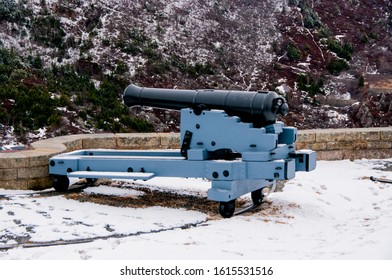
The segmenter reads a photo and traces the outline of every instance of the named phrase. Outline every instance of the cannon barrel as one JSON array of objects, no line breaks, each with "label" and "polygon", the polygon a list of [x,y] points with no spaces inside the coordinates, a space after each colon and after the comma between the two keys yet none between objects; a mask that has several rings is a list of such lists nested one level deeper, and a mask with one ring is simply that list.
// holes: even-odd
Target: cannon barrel
[{"label": "cannon barrel", "polygon": [[283,97],[278,96],[276,92],[268,91],[269,92],[212,90],[207,89],[199,90],[167,89],[151,88],[139,87],[132,84],[125,89],[123,98],[126,105],[130,107],[137,106],[148,106],[158,108],[179,110],[186,108],[201,109],[199,108],[224,110],[228,115],[235,116],[239,116],[243,122],[252,122],[256,128],[275,123],[279,114],[285,116],[288,112],[288,105]]}]

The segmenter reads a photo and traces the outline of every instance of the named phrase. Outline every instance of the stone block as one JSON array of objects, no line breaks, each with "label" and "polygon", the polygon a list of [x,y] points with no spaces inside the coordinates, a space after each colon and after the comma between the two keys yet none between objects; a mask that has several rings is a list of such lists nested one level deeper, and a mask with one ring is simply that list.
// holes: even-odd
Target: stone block
[{"label": "stone block", "polygon": [[296,144],[295,145],[297,150],[306,149],[314,150],[315,151],[319,151],[326,150],[327,148],[327,144],[325,143],[310,143],[296,142]]},{"label": "stone block", "polygon": [[33,150],[34,149],[41,149],[55,153],[62,153],[66,151],[66,147],[61,139],[53,138],[49,139],[39,141],[32,143]]},{"label": "stone block", "polygon": [[30,163],[30,157],[20,152],[16,152],[14,153],[0,153],[0,169],[21,168],[25,167],[29,167]]},{"label": "stone block", "polygon": [[306,149],[310,149],[309,146],[311,145],[308,143],[301,142],[297,142],[296,141],[295,146],[297,150]]},{"label": "stone block", "polygon": [[372,141],[376,141],[381,139],[381,135],[380,131],[376,131],[377,130],[373,131],[363,131],[359,132],[360,136],[361,139],[364,140]]},{"label": "stone block", "polygon": [[120,149],[160,149],[161,145],[161,139],[158,133],[144,133],[140,134],[136,133],[131,133],[129,134],[116,134],[116,138],[117,148]]},{"label": "stone block", "polygon": [[341,142],[356,141],[361,139],[361,135],[354,130],[346,129],[332,130],[334,129],[328,129],[324,131],[322,130],[317,130],[320,132],[316,134],[316,142]]},{"label": "stone block", "polygon": [[83,149],[83,139],[75,139],[73,140],[69,140],[71,141],[64,142],[64,144],[66,147],[67,152],[69,152],[77,150]]},{"label": "stone block", "polygon": [[0,184],[1,188],[5,189],[18,190],[28,190],[29,188],[29,180],[25,180],[27,179],[23,180],[4,180],[6,181],[0,180]]},{"label": "stone block", "polygon": [[50,177],[46,176],[47,177],[28,179],[24,179],[10,180],[4,181],[0,179],[0,184],[1,188],[15,190],[42,190],[47,189],[52,187],[52,181]]},{"label": "stone block", "polygon": [[359,158],[370,158],[379,159],[392,158],[392,149],[377,149],[373,150],[367,150],[368,154],[365,156]]},{"label": "stone block", "polygon": [[343,151],[343,159],[348,159],[352,160],[359,159],[367,158],[372,159],[381,159],[388,158],[392,157],[392,150],[390,149],[376,149],[372,150],[349,150]]},{"label": "stone block", "polygon": [[160,147],[160,148],[165,149],[178,149],[181,147],[180,142],[180,134],[178,133],[160,133],[159,135],[161,140]]},{"label": "stone block", "polygon": [[327,150],[327,143],[321,142],[317,142],[319,143],[310,143],[308,149],[310,149],[316,151],[320,151]]},{"label": "stone block", "polygon": [[338,151],[334,150],[336,151],[320,151],[316,153],[316,156],[317,160],[324,160],[329,161],[336,160],[340,160],[344,159],[343,152],[344,151]]},{"label": "stone block", "polygon": [[314,131],[308,130],[300,130],[302,131],[298,131],[298,137],[297,141],[303,143],[312,143],[316,142],[316,135]]},{"label": "stone block", "polygon": [[21,152],[21,153],[29,157],[30,159],[29,167],[43,166],[48,164],[49,160],[49,158],[57,154],[52,151],[49,151],[41,149],[34,149],[36,150],[32,150]]},{"label": "stone block", "polygon": [[370,149],[391,149],[392,147],[392,140],[391,142],[387,141],[369,141],[368,144],[367,148]]},{"label": "stone block", "polygon": [[386,141],[384,140],[392,141],[392,129],[388,129],[390,130],[382,131],[381,132],[381,140],[382,140]]},{"label": "stone block", "polygon": [[367,149],[368,143],[367,141],[363,140],[359,140],[355,141],[344,141],[328,142],[327,145],[327,150],[354,150]]},{"label": "stone block", "polygon": [[[17,178],[17,169],[0,169],[0,182],[3,181],[12,180],[16,180]],[[0,188],[2,187],[0,183]]]},{"label": "stone block", "polygon": [[18,179],[24,179],[39,178],[49,176],[48,169],[48,165],[44,166],[38,167],[22,168],[17,169],[17,173]]},{"label": "stone block", "polygon": [[115,149],[116,147],[116,139],[113,134],[94,134],[96,135],[91,135],[90,137],[82,139],[83,142],[82,147],[84,149],[93,149],[97,148],[108,149]]}]

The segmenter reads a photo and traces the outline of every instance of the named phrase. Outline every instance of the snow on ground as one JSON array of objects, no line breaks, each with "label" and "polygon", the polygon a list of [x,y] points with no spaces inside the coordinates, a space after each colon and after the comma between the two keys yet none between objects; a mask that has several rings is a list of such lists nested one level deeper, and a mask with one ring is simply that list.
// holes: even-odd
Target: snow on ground
[{"label": "snow on ground", "polygon": [[97,188],[88,188],[84,190],[84,193],[91,194],[109,195],[126,197],[131,196],[135,197],[140,196],[144,194],[144,192],[130,189],[119,188],[115,188],[107,186],[101,186]]},{"label": "snow on ground", "polygon": [[[70,245],[30,248],[19,247],[0,251],[0,259],[268,259],[392,259],[392,184],[370,182],[369,176],[385,177],[392,178],[392,173],[381,168],[392,165],[392,159],[387,160],[319,161],[315,171],[308,173],[297,173],[296,178],[287,182],[282,192],[273,193],[267,199],[266,206],[259,211],[226,219],[216,218],[211,219],[205,214],[194,211],[159,207],[141,208],[137,209],[108,206],[69,200],[62,196],[29,196],[22,192],[0,190],[0,246],[12,245],[16,242],[23,242],[23,235],[31,235],[31,241],[68,240],[90,237],[97,238],[88,243]],[[205,196],[209,184],[204,180],[168,179],[153,179],[145,183],[156,188],[169,188],[180,193],[186,191],[190,194]],[[85,189],[87,193],[95,192],[105,195],[136,196],[144,194],[131,189],[100,187]],[[20,240],[8,238],[12,236],[19,236]],[[110,238],[99,238],[115,235]]]},{"label": "snow on ground", "polygon": [[[160,207],[153,207],[146,209],[130,209],[89,203],[82,203],[72,200],[68,200],[61,196],[46,198],[41,198],[21,196],[16,196],[7,201],[2,202],[0,214],[1,225],[0,244],[11,245],[30,236],[29,242],[36,242],[80,240],[86,238],[105,237],[115,235],[132,235],[154,231],[158,232],[167,228],[174,228],[205,221],[205,215],[197,212],[187,211],[180,209],[164,209]],[[107,193],[107,187],[102,187],[102,193]],[[114,190],[115,195],[124,194]],[[135,195],[135,191],[131,191],[131,195]]]}]

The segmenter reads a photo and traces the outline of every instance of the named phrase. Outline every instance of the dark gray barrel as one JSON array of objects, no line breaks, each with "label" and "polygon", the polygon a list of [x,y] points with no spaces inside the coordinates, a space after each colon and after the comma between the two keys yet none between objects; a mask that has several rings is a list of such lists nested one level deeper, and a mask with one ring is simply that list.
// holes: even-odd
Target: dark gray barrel
[{"label": "dark gray barrel", "polygon": [[183,108],[189,108],[198,109],[202,108],[209,109],[217,109],[224,110],[227,114],[240,117],[243,122],[252,122],[255,126],[259,127],[275,123],[278,115],[286,115],[288,112],[288,106],[284,98],[277,95],[277,93],[271,91],[267,92],[235,91],[213,90],[193,90],[171,89],[164,89],[139,87],[132,84],[125,89],[123,98],[126,105],[130,107],[137,106],[149,106],[157,108],[181,110]]}]

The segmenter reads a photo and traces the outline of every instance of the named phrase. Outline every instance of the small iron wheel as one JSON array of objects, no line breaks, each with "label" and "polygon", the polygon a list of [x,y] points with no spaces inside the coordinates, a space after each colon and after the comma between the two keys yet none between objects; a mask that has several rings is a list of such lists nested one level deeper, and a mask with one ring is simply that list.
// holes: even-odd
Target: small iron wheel
[{"label": "small iron wheel", "polygon": [[60,192],[64,192],[67,191],[69,186],[70,182],[68,177],[64,175],[55,175],[57,176],[53,176],[53,187],[56,191]]},{"label": "small iron wheel", "polygon": [[233,216],[235,211],[235,200],[230,200],[232,201],[224,202],[220,202],[219,207],[219,214],[224,218],[229,218]]},{"label": "small iron wheel", "polygon": [[261,205],[264,197],[262,190],[263,189],[259,189],[251,192],[251,197],[253,204],[259,206],[257,205]]}]

